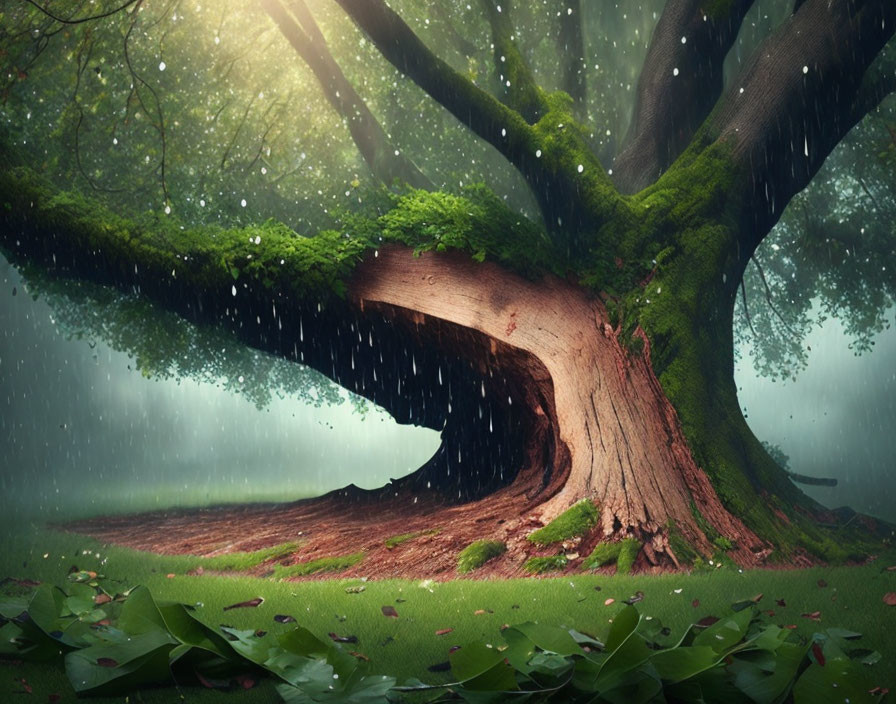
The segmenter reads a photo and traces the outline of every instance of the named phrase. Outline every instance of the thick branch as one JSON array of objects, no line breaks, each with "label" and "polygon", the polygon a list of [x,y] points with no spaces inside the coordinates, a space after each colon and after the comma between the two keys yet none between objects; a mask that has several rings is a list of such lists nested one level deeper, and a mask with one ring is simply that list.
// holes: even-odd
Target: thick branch
[{"label": "thick branch", "polygon": [[331,106],[342,116],[360,153],[377,179],[388,185],[397,180],[418,188],[432,189],[433,185],[411,160],[404,156],[393,144],[366,104],[345,76],[330,52],[323,36],[303,0],[295,0],[292,4],[293,13],[288,12],[280,0],[260,0],[261,5],[277,25],[281,32],[312,71]]},{"label": "thick branch", "polygon": [[889,0],[868,0],[860,4],[849,0],[808,0],[760,48],[713,116],[709,130],[729,151],[744,178],[745,197],[743,213],[749,225],[742,237],[748,251],[755,247],[777,221],[790,199],[808,184],[832,150],[864,114],[860,108],[867,71],[896,30],[896,4]]},{"label": "thick branch", "polygon": [[491,27],[494,64],[502,102],[523,116],[532,125],[545,113],[547,108],[542,91],[538,88],[530,68],[519,49],[515,40],[513,27],[510,17],[511,8],[509,0],[501,0],[500,4],[493,0],[480,0]]},{"label": "thick branch", "polygon": [[684,0],[679,2],[668,2],[653,34],[638,84],[634,114],[623,148],[613,164],[614,180],[622,192],[634,193],[653,183],[684,150],[715,105],[723,90],[723,62],[738,34],[744,16],[754,0],[735,0],[729,3],[714,3],[725,10],[705,10],[706,0]]}]

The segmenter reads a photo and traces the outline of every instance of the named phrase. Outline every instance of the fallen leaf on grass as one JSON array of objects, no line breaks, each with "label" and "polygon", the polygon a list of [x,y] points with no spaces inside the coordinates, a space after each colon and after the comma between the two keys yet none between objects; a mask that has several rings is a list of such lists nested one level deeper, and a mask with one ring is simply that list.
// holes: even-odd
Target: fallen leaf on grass
[{"label": "fallen leaf on grass", "polygon": [[62,696],[58,693],[50,693],[48,696],[48,702],[51,704],[55,704],[55,703],[60,701]]},{"label": "fallen leaf on grass", "polygon": [[896,606],[896,592],[890,592],[885,594],[883,598],[883,602],[887,605],[892,606]]},{"label": "fallen leaf on grass", "polygon": [[445,629],[440,629],[435,632],[435,635],[440,636],[453,632],[454,628],[443,628]]},{"label": "fallen leaf on grass", "polygon": [[346,587],[344,591],[348,594],[356,594],[361,593],[365,591],[366,587],[361,585]]},{"label": "fallen leaf on grass", "polygon": [[344,636],[338,636],[335,632],[331,632],[327,634],[334,642],[341,643],[345,643],[358,644],[358,637],[354,635]]},{"label": "fallen leaf on grass", "polygon": [[278,614],[275,615],[273,620],[278,623],[286,624],[287,623],[292,623],[297,622],[295,618],[289,615]]},{"label": "fallen leaf on grass", "polygon": [[104,593],[99,593],[94,598],[94,604],[99,605],[104,604],[112,601],[112,597]]},{"label": "fallen leaf on grass", "polygon": [[613,598],[609,598],[605,600],[604,605],[607,606],[608,606],[614,603],[615,601],[615,599]]},{"label": "fallen leaf on grass", "polygon": [[644,598],[644,592],[639,590],[633,595],[628,598],[623,602],[628,605],[633,605],[643,600]]},{"label": "fallen leaf on grass", "polygon": [[195,675],[204,688],[226,690],[230,689],[230,681],[226,680],[207,678],[197,671]]},{"label": "fallen leaf on grass", "polygon": [[824,588],[828,586],[827,582],[823,579],[819,579],[817,582],[818,587],[820,588]]},{"label": "fallen leaf on grass", "polygon": [[694,599],[691,604],[693,608],[697,608],[700,606],[700,602],[699,599]]},{"label": "fallen leaf on grass", "polygon": [[486,611],[483,609],[478,609],[474,611],[474,615],[482,615],[486,614]]},{"label": "fallen leaf on grass", "polygon": [[253,599],[241,602],[226,606],[222,609],[225,611],[238,608],[242,608],[257,607],[264,602],[263,597],[258,597]]},{"label": "fallen leaf on grass", "polygon": [[394,618],[398,618],[399,616],[396,610],[393,606],[389,605],[381,606],[381,611],[385,617]]},{"label": "fallen leaf on grass", "polygon": [[168,573],[167,575],[166,573],[166,578],[171,579],[176,577],[175,573]]},{"label": "fallen leaf on grass", "polygon": [[349,651],[350,655],[355,657],[366,662],[370,662],[370,658],[362,653],[354,651]]},{"label": "fallen leaf on grass", "polygon": [[813,611],[815,612],[801,614],[801,617],[817,622],[821,622],[821,611]]},{"label": "fallen leaf on grass", "polygon": [[776,602],[779,607],[786,607],[786,603],[784,599],[777,599]]},{"label": "fallen leaf on grass", "polygon": [[869,689],[869,694],[876,696],[884,696],[888,694],[890,690],[887,688],[885,688],[878,686],[870,690]]}]

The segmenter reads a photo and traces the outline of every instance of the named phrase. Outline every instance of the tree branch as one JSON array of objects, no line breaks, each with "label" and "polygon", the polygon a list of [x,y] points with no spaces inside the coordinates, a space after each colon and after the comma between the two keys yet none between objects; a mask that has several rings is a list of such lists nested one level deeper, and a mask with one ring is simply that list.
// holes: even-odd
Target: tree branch
[{"label": "tree branch", "polygon": [[722,94],[724,60],[736,38],[744,16],[755,0],[734,0],[714,5],[725,6],[724,10],[705,10],[706,0],[681,0],[667,3],[652,36],[647,56],[638,82],[634,114],[623,146],[613,165],[615,182],[622,192],[634,193],[653,183],[685,149]]},{"label": "tree branch", "polygon": [[510,17],[511,7],[511,0],[501,0],[500,4],[493,0],[480,0],[491,28],[495,74],[498,80],[500,95],[502,102],[523,116],[529,124],[534,124],[547,110],[544,95],[536,83],[529,66],[516,44],[513,27]]},{"label": "tree branch", "polygon": [[416,188],[433,189],[433,184],[410,159],[400,153],[363,100],[345,76],[330,52],[322,33],[303,0],[293,0],[290,13],[280,0],[260,0],[260,4],[276,24],[281,32],[312,71],[329,103],[345,121],[356,146],[376,178],[388,185],[397,179]]},{"label": "tree branch", "polygon": [[559,30],[556,36],[556,48],[562,60],[562,69],[561,88],[572,97],[578,113],[580,117],[585,115],[587,99],[586,64],[583,30],[582,0],[556,0],[559,23]]},{"label": "tree branch", "polygon": [[810,181],[835,146],[862,117],[869,104],[861,102],[867,71],[896,30],[896,4],[889,0],[808,0],[762,45],[712,116],[709,132],[729,152],[744,181],[742,221],[748,223],[741,237],[748,252],[753,250],[779,218],[790,199]]},{"label": "tree branch", "polygon": [[601,223],[609,219],[620,204],[620,198],[596,156],[589,149],[583,130],[575,122],[562,100],[555,100],[550,111],[534,127],[520,114],[505,105],[454,70],[430,51],[399,16],[382,0],[335,0],[367,35],[384,57],[478,136],[493,146],[520,171],[536,198],[549,231],[559,234],[570,242],[570,252],[582,238],[592,236]]}]

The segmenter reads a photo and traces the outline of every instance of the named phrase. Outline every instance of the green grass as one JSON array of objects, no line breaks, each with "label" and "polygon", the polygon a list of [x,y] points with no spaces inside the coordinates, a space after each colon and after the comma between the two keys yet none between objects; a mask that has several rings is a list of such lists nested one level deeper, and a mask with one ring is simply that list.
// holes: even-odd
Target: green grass
[{"label": "green grass", "polygon": [[568,560],[564,555],[558,555],[554,556],[547,556],[533,557],[526,561],[523,568],[530,573],[535,574],[542,574],[561,570],[566,567]]},{"label": "green grass", "polygon": [[531,542],[541,545],[546,545],[584,535],[598,522],[599,512],[596,506],[589,499],[584,499],[568,509],[544,527],[526,536]]},{"label": "green grass", "polygon": [[490,540],[479,540],[470,544],[458,554],[457,565],[457,569],[459,573],[464,574],[468,573],[480,567],[490,560],[502,554],[506,551],[506,546],[503,542]]},{"label": "green grass", "polygon": [[300,547],[301,542],[288,542],[251,552],[237,552],[205,557],[196,558],[198,564],[203,570],[218,571],[247,571],[267,561],[273,561],[286,558]]},{"label": "green grass", "polygon": [[275,565],[272,576],[276,579],[299,576],[306,576],[326,572],[341,572],[360,563],[364,558],[364,552],[358,552],[339,556],[325,557],[297,563],[289,566]]},{"label": "green grass", "polygon": [[390,550],[403,543],[425,535],[434,535],[439,533],[439,529],[433,529],[431,530],[424,530],[412,532],[394,536],[389,538],[384,541],[386,548]]},{"label": "green grass", "polygon": [[[884,660],[876,666],[865,666],[868,686],[896,687],[896,653],[890,628],[896,609],[882,603],[884,593],[896,591],[896,573],[883,569],[896,563],[896,554],[867,566],[740,572],[727,566],[693,574],[633,575],[565,575],[559,578],[436,582],[429,580],[366,581],[364,593],[345,593],[345,587],[361,584],[356,578],[297,583],[242,576],[184,575],[198,564],[196,557],[162,556],[105,546],[94,540],[25,525],[3,525],[4,550],[0,552],[0,578],[7,576],[61,583],[72,565],[102,573],[119,589],[144,583],[160,598],[197,605],[194,613],[208,624],[267,630],[275,634],[291,627],[273,621],[275,614],[289,614],[320,638],[331,632],[359,637],[354,649],[370,657],[373,671],[403,678],[418,677],[428,682],[447,681],[448,674],[429,673],[428,666],[447,660],[449,648],[476,640],[500,644],[500,625],[534,621],[573,628],[604,638],[621,601],[642,590],[641,613],[661,620],[672,632],[664,643],[675,643],[689,624],[706,616],[723,614],[734,602],[764,593],[760,608],[776,612],[769,620],[781,626],[795,625],[797,634],[806,637],[823,628],[843,627],[865,634],[855,646],[881,651]],[[60,703],[77,702],[61,667],[56,664],[11,664],[0,660],[0,700],[46,702],[50,693],[62,695]],[[159,704],[181,701],[181,693],[192,703],[232,701],[247,704],[279,701],[270,681],[264,680],[257,688],[228,694],[195,687],[144,688],[129,701]],[[262,596],[261,606],[223,611],[225,606]],[[21,690],[21,677],[35,690],[32,696],[13,697],[10,693]],[[383,617],[381,606],[393,605],[400,617],[396,619]],[[820,610],[820,624],[800,616]],[[437,629],[454,628],[448,636],[435,636]]]}]

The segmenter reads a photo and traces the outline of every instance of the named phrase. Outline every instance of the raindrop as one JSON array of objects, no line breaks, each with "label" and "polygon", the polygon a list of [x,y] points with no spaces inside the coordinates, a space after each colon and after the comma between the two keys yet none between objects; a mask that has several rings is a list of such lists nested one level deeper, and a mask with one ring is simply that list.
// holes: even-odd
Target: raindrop
[{"label": "raindrop", "polygon": [[679,74],[679,70],[677,67],[673,69],[673,76],[678,76]]},{"label": "raindrop", "polygon": [[240,205],[241,203],[241,207],[246,207],[247,203],[248,202],[244,199],[242,199]]},{"label": "raindrop", "polygon": [[577,167],[578,174],[579,173],[583,173],[584,169],[584,166],[581,164],[580,163]]},{"label": "raindrop", "polygon": [[235,297],[237,294],[237,290],[235,285],[232,285],[232,295]]},{"label": "raindrop", "polygon": [[165,70],[167,66],[165,62],[163,61],[162,60],[159,64],[159,69],[160,71],[164,71]]}]

